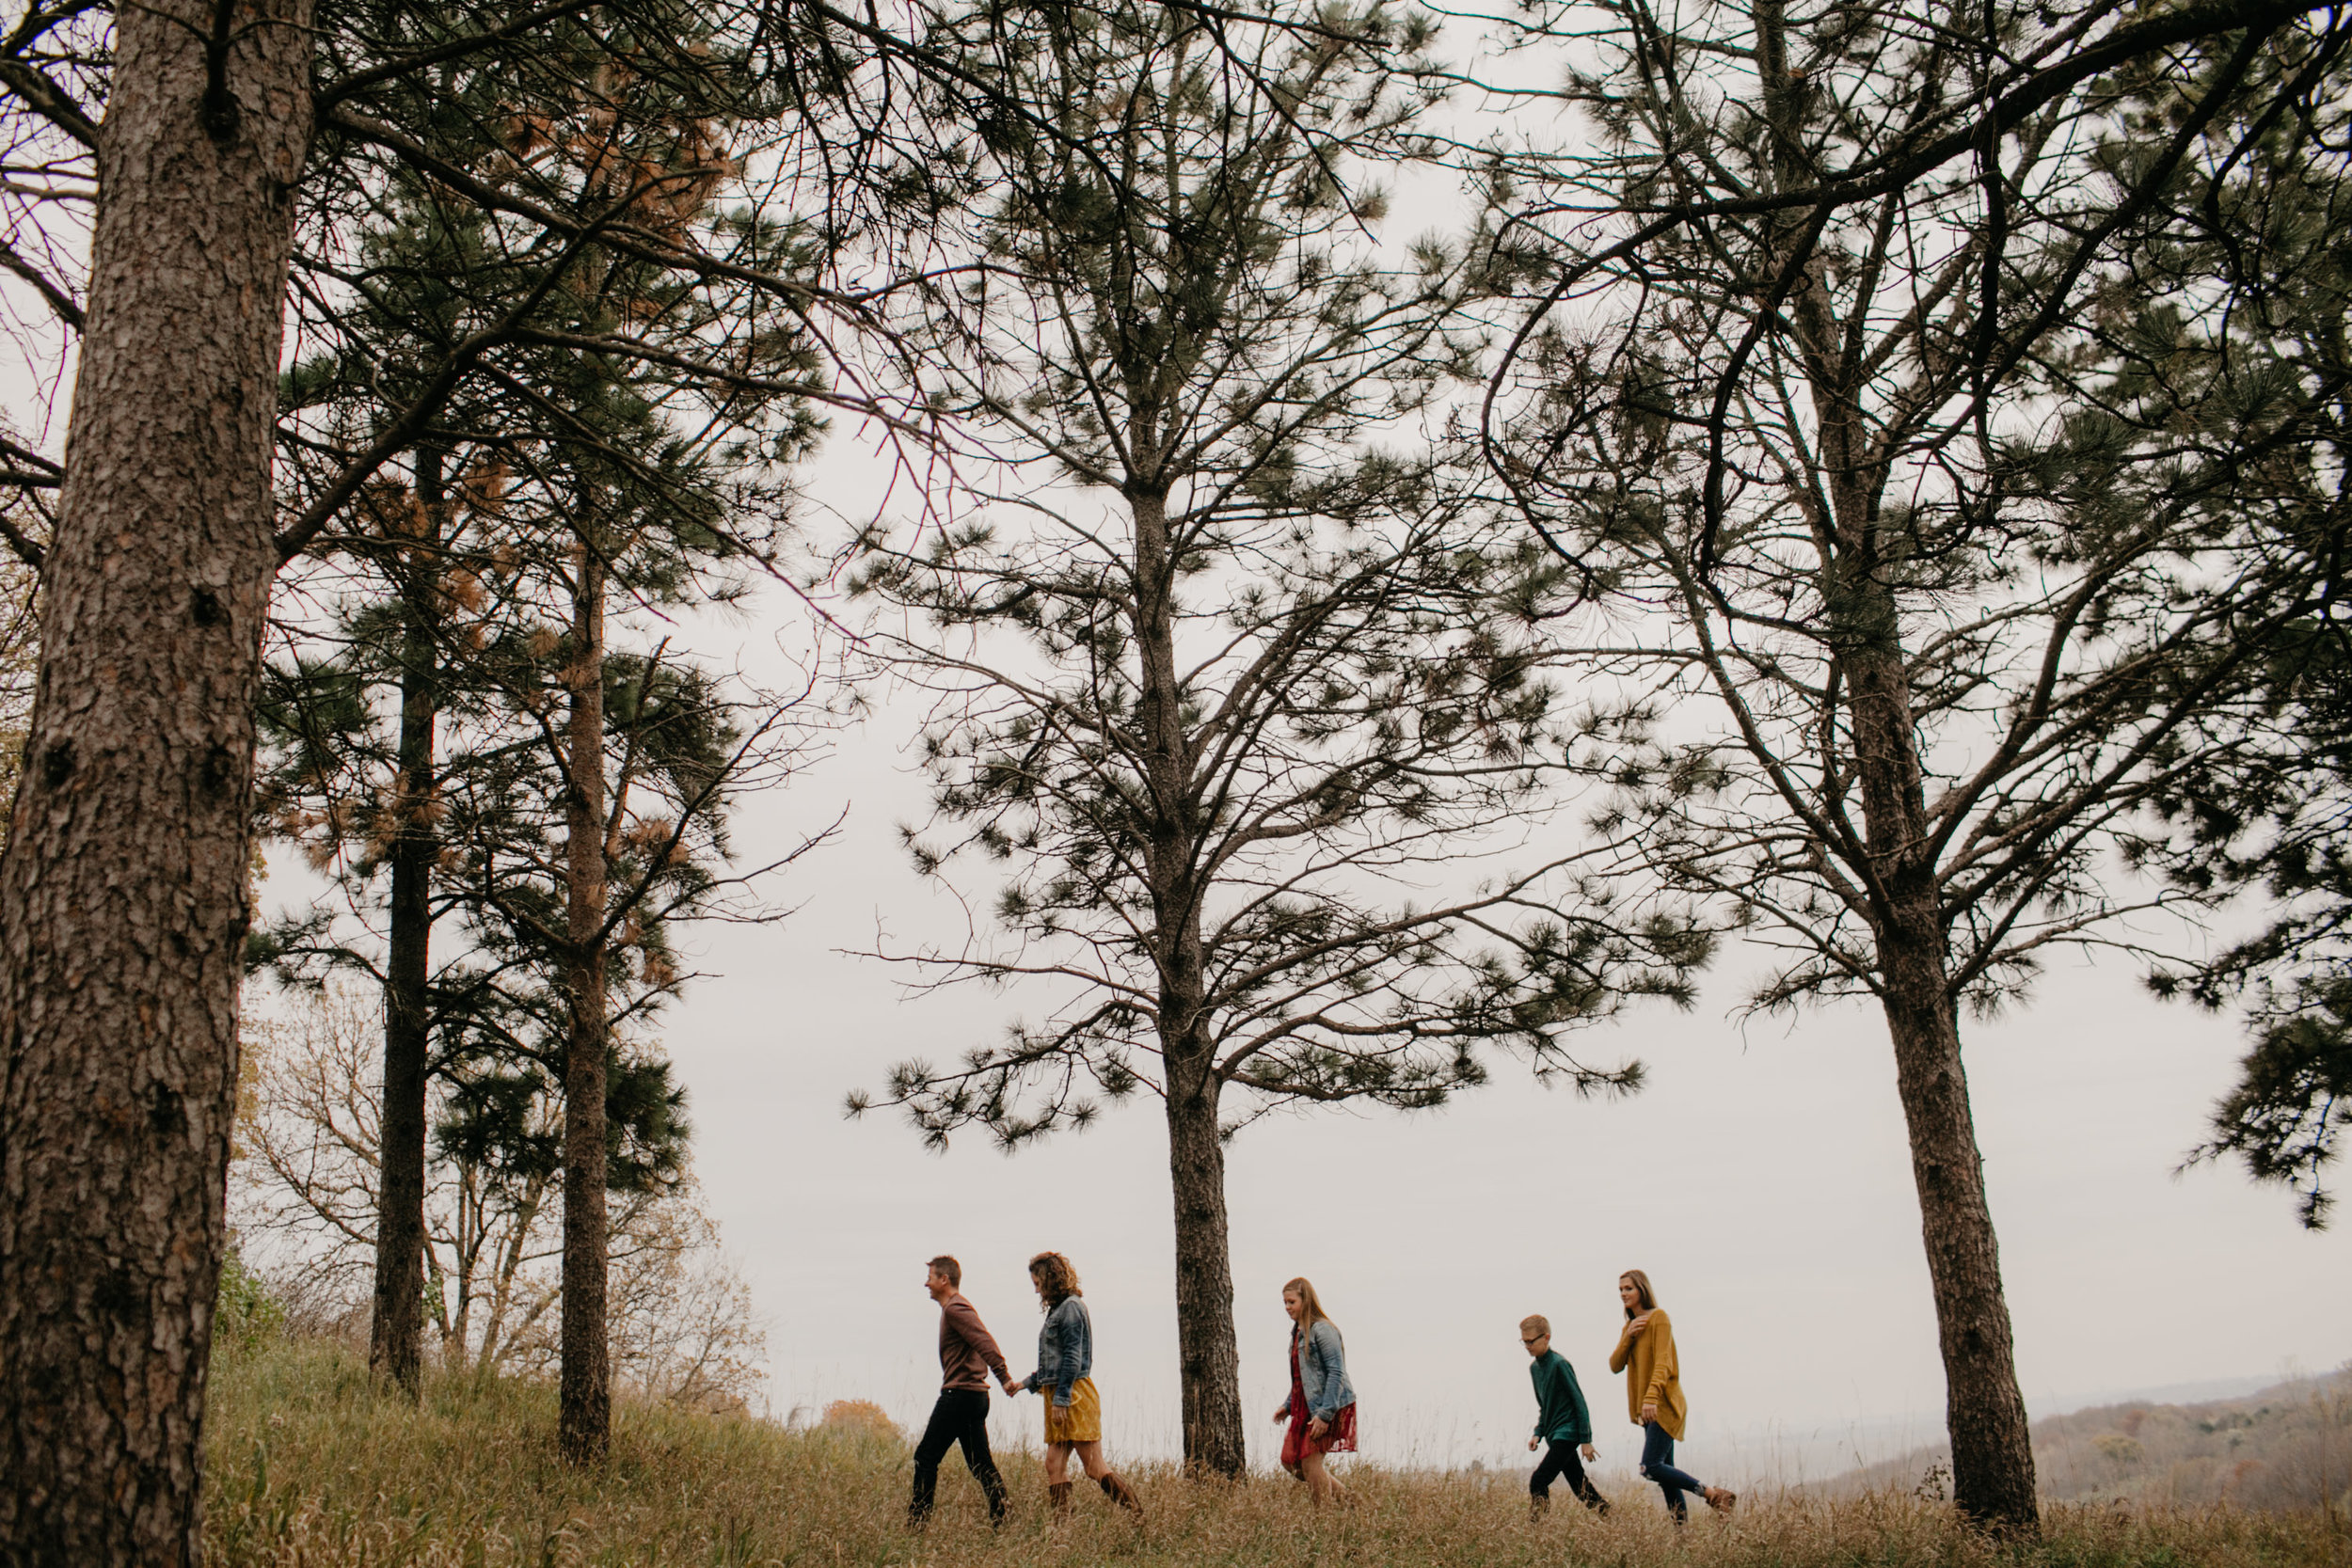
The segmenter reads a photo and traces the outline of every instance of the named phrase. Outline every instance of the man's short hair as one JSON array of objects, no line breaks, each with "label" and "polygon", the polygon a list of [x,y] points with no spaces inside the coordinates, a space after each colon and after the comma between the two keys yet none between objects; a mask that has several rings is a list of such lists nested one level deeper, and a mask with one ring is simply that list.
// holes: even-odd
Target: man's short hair
[{"label": "man's short hair", "polygon": [[930,1259],[928,1266],[930,1270],[946,1278],[951,1287],[961,1288],[961,1269],[959,1261],[953,1256],[942,1255]]},{"label": "man's short hair", "polygon": [[1538,1336],[1549,1336],[1551,1331],[1548,1319],[1541,1314],[1526,1316],[1519,1325],[1522,1337]]}]

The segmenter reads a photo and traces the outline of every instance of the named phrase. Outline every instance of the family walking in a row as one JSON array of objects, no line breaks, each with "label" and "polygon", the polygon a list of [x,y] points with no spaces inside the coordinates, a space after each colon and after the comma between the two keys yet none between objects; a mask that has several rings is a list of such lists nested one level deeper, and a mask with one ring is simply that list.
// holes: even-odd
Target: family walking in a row
[{"label": "family walking in a row", "polygon": [[[1026,1390],[1046,1396],[1045,1464],[1051,1510],[1057,1518],[1071,1510],[1073,1454],[1111,1502],[1141,1517],[1142,1500],[1103,1458],[1101,1401],[1091,1375],[1092,1326],[1073,1265],[1059,1252],[1044,1252],[1030,1259],[1027,1270],[1044,1313],[1035,1372],[1017,1380],[974,1307],[961,1293],[961,1265],[944,1254],[927,1264],[926,1290],[942,1309],[939,1343],[943,1388],[914,1453],[910,1524],[920,1529],[932,1512],[939,1465],[951,1447],[960,1446],[996,1526],[1008,1516],[1007,1490],[990,1451],[986,1428],[991,1373],[1009,1397]],[[1325,1465],[1326,1455],[1357,1449],[1357,1397],[1346,1372],[1343,1341],[1309,1281],[1295,1277],[1281,1291],[1291,1323],[1289,1395],[1274,1417],[1287,1427],[1279,1456],[1284,1468],[1307,1485],[1317,1507],[1348,1495]],[[1609,1361],[1612,1372],[1626,1372],[1629,1417],[1645,1433],[1640,1473],[1660,1486],[1676,1523],[1687,1519],[1686,1494],[1697,1493],[1710,1508],[1728,1513],[1737,1494],[1703,1483],[1673,1465],[1674,1445],[1683,1434],[1686,1411],[1671,1323],[1657,1303],[1645,1273],[1633,1269],[1618,1280],[1626,1323]],[[1604,1513],[1609,1506],[1582,1469],[1597,1457],[1589,1411],[1572,1366],[1552,1348],[1549,1321],[1531,1315],[1519,1327],[1529,1356],[1539,1416],[1528,1448],[1546,1451],[1530,1481],[1532,1510],[1540,1515],[1558,1479],[1591,1509]]]}]

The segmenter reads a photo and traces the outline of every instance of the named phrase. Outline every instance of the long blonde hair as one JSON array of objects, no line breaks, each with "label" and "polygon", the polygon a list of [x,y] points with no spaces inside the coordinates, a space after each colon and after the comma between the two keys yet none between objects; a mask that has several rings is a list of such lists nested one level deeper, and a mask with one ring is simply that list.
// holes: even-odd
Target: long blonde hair
[{"label": "long blonde hair", "polygon": [[1303,1335],[1310,1332],[1316,1322],[1331,1323],[1330,1319],[1322,1307],[1314,1288],[1309,1280],[1302,1276],[1287,1282],[1283,1288],[1285,1293],[1296,1293],[1300,1298],[1302,1308],[1297,1323],[1298,1332]]},{"label": "long blonde hair", "polygon": [[[1621,1279],[1631,1281],[1635,1287],[1642,1310],[1657,1310],[1658,1305],[1649,1278],[1642,1269],[1629,1269],[1621,1274]],[[1635,1316],[1635,1308],[1629,1307],[1625,1308],[1626,1317],[1629,1320]]]}]

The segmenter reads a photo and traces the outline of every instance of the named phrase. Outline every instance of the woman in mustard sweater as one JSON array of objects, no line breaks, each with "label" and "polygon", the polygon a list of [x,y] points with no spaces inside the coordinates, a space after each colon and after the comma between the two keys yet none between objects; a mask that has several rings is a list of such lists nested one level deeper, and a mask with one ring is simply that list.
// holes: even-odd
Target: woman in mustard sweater
[{"label": "woman in mustard sweater", "polygon": [[1660,1485],[1672,1516],[1677,1524],[1687,1521],[1686,1492],[1697,1492],[1709,1507],[1728,1513],[1738,1499],[1731,1490],[1708,1486],[1673,1465],[1674,1443],[1683,1435],[1687,1408],[1679,1383],[1677,1358],[1669,1318],[1658,1306],[1646,1274],[1637,1268],[1621,1275],[1618,1289],[1627,1322],[1610,1359],[1610,1370],[1627,1372],[1629,1418],[1645,1432],[1640,1474]]}]

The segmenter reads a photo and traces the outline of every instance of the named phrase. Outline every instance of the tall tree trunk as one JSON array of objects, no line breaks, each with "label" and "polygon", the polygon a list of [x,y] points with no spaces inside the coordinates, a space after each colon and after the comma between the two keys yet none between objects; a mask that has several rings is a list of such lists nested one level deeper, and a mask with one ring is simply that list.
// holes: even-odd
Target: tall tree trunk
[{"label": "tall tree trunk", "polygon": [[1129,496],[1135,528],[1136,629],[1140,667],[1139,716],[1152,812],[1146,856],[1154,906],[1154,941],[1159,971],[1159,1028],[1165,1069],[1176,1250],[1177,1306],[1184,1458],[1188,1467],[1233,1478],[1246,1470],[1218,1101],[1220,1086],[1207,1028],[1198,876],[1201,826],[1191,792],[1192,753],[1184,723],[1174,644],[1174,562],[1163,492],[1136,485]]},{"label": "tall tree trunk", "polygon": [[606,883],[603,686],[605,566],[595,548],[583,544],[577,556],[568,733],[566,986],[571,1018],[564,1069],[564,1159],[559,1440],[567,1462],[592,1464],[605,1455],[610,1440],[610,1372],[607,1333],[606,1056],[607,1045],[606,943],[599,934],[605,917]]},{"label": "tall tree trunk", "polygon": [[0,1563],[194,1563],[200,1548],[200,1434],[236,1082],[242,942],[249,921],[253,721],[273,547],[272,437],[294,203],[309,130],[309,0],[262,0],[235,8],[216,77],[206,71],[214,8],[185,0],[119,9],[91,268],[57,530],[46,562],[40,678],[10,841],[0,869]]},{"label": "tall tree trunk", "polygon": [[[1955,1503],[1963,1513],[1998,1528],[2029,1531],[2039,1524],[2027,1418],[2015,1376],[2012,1335],[1962,1059],[1936,870],[1924,857],[1928,827],[1906,677],[1899,645],[1892,646],[1893,606],[1888,602],[1868,612],[1863,629],[1867,642],[1850,657],[1855,761],[1864,804],[1867,849],[1885,896],[1872,928],[1914,1167],[1946,1376]],[[1858,574],[1849,588],[1862,604],[1879,600]]]},{"label": "tall tree trunk", "polygon": [[1955,1502],[1963,1513],[1999,1528],[2030,1530],[2039,1523],[2028,1421],[2015,1375],[2012,1335],[1967,1090],[1954,1010],[1946,983],[1942,924],[1931,890],[1907,892],[1891,925],[1877,935],[1885,1012],[1895,1049],[1899,1087],[1907,1124],[1945,1370]]},{"label": "tall tree trunk", "polygon": [[1218,1104],[1220,1082],[1205,1051],[1168,1059],[1167,1104],[1175,1224],[1175,1266],[1184,1460],[1188,1466],[1223,1477],[1240,1477],[1246,1467],[1229,1241],[1229,1227]]},{"label": "tall tree trunk", "polygon": [[415,535],[410,542],[392,541],[402,577],[402,690],[388,947],[376,1251],[370,1366],[415,1397],[420,1388],[423,1331],[423,1272],[430,1005],[431,890],[438,842],[431,814],[437,788],[436,748],[439,672],[437,625],[444,482],[442,451],[427,446],[417,452]]}]

